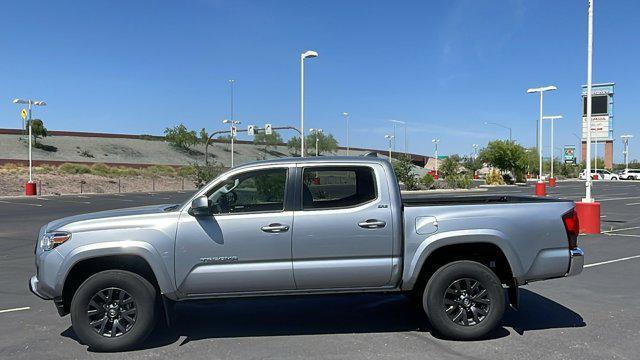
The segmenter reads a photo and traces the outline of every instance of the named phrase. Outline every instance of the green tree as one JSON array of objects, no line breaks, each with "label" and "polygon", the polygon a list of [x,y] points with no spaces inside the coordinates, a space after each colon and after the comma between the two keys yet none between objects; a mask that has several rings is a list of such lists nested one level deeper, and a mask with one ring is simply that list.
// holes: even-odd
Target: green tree
[{"label": "green tree", "polygon": [[400,156],[397,161],[393,162],[394,171],[399,182],[404,184],[406,190],[416,190],[418,187],[418,177],[413,171],[413,165],[410,161],[410,158],[406,156]]},{"label": "green tree", "polygon": [[166,128],[164,132],[166,140],[172,145],[178,148],[182,149],[187,150],[198,142],[198,136],[194,130],[189,131],[183,123],[172,128]]},{"label": "green tree", "polygon": [[48,133],[41,119],[33,119],[29,121],[27,121],[27,129],[30,123],[31,127],[31,130],[34,143],[37,147],[38,141],[38,139],[48,136]]},{"label": "green tree", "polygon": [[206,144],[208,140],[209,136],[209,135],[204,127],[200,131],[199,135],[199,139],[202,144]]},{"label": "green tree", "polygon": [[483,164],[482,161],[478,158],[474,158],[473,156],[470,156],[463,158],[461,163],[463,167],[467,169],[472,175],[476,173],[479,170],[483,168]]},{"label": "green tree", "polygon": [[459,155],[455,154],[447,157],[442,161],[439,167],[439,171],[445,178],[450,176],[457,175],[460,171],[460,166],[461,159]]},{"label": "green tree", "polygon": [[287,142],[287,147],[289,150],[290,154],[294,156],[298,156],[300,155],[301,143],[300,137],[291,137]]},{"label": "green tree", "polygon": [[[337,151],[338,147],[338,143],[332,134],[326,134],[322,132],[317,133],[318,145],[318,154],[320,155],[323,153],[333,153]],[[305,136],[305,149],[307,154],[311,154],[315,155],[316,141],[316,134],[315,133]]]},{"label": "green tree", "polygon": [[270,134],[265,134],[264,132],[256,133],[254,137],[254,144],[263,146],[263,152],[267,152],[270,147],[274,147],[283,142],[281,135],[276,131],[274,131]]},{"label": "green tree", "polygon": [[528,157],[525,148],[513,142],[500,140],[496,140],[488,143],[487,147],[481,150],[479,158],[484,162],[499,169],[504,172],[510,171],[517,180],[522,180],[528,164]]}]

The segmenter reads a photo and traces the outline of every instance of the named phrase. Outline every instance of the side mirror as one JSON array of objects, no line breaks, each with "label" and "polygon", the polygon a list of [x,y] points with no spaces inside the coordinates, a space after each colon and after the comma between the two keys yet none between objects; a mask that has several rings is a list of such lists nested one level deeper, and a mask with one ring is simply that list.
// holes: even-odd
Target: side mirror
[{"label": "side mirror", "polygon": [[209,201],[207,197],[203,195],[196,198],[192,200],[191,204],[191,208],[189,210],[189,214],[195,217],[207,216],[211,216],[213,213],[209,205]]}]

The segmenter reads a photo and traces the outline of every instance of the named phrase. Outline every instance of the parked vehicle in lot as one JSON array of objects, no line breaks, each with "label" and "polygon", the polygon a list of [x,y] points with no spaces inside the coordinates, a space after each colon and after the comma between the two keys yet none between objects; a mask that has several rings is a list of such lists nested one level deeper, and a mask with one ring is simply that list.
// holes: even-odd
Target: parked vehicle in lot
[{"label": "parked vehicle in lot", "polygon": [[478,339],[499,325],[507,301],[518,308],[518,287],[529,282],[578,274],[583,268],[583,253],[577,245],[578,223],[573,202],[547,198],[504,196],[402,196],[390,162],[373,157],[295,158],[258,162],[233,168],[199,190],[189,201],[178,205],[151,206],[72,216],[42,226],[35,249],[36,273],[30,280],[30,289],[41,298],[53,300],[61,316],[70,313],[74,331],[82,342],[97,350],[123,350],[137,345],[148,335],[160,313],[171,322],[173,303],[190,300],[254,296],[373,292],[409,294],[418,299],[434,329],[445,337],[456,339]]},{"label": "parked vehicle in lot", "polygon": [[625,180],[640,180],[640,169],[625,169],[620,172],[619,177],[620,179]]},{"label": "parked vehicle in lot", "polygon": [[[618,174],[612,173],[610,171],[602,169],[591,169],[591,171],[592,179],[597,180],[619,180],[620,178]],[[586,169],[583,169],[579,174],[579,179],[584,180],[586,180]],[[596,174],[598,175],[596,179]]]}]

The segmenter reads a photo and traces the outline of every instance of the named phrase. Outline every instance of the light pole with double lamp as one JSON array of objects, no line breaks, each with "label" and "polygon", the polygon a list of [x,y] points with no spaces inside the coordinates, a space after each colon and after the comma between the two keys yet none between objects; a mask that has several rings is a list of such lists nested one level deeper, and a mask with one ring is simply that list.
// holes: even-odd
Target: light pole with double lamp
[{"label": "light pole with double lamp", "polygon": [[394,135],[395,137],[396,124],[398,124],[404,127],[404,155],[406,156],[408,152],[407,147],[407,127],[406,122],[397,120],[388,120],[394,124]]},{"label": "light pole with double lamp", "polygon": [[315,155],[316,157],[319,156],[319,146],[318,148],[319,142],[319,136],[318,134],[323,132],[323,130],[318,128],[311,128],[309,132],[315,135]]},{"label": "light pole with double lamp", "polygon": [[562,115],[556,115],[554,116],[543,116],[543,119],[551,121],[550,138],[550,157],[551,157],[549,185],[551,187],[555,187],[556,183],[556,180],[554,176],[554,120],[558,119],[562,119]]},{"label": "light pole with double lamp", "polygon": [[47,106],[46,102],[42,101],[36,101],[29,99],[14,99],[12,102],[15,104],[28,104],[28,148],[29,170],[29,180],[25,187],[25,195],[36,195],[36,187],[32,177],[32,106]]},{"label": "light pole with double lamp", "polygon": [[222,121],[224,122],[222,123],[229,124],[230,124],[230,132],[231,140],[230,138],[231,144],[231,167],[235,166],[234,165],[234,139],[237,133],[237,129],[236,125],[242,124],[241,123],[241,121],[235,120],[226,119]]},{"label": "light pole with double lamp", "polygon": [[308,58],[313,58],[318,56],[317,52],[309,50],[302,53],[300,57],[301,75],[301,85],[300,89],[301,107],[300,120],[301,124],[300,128],[301,136],[301,157],[305,157],[305,144],[304,133],[305,135],[304,126],[304,60]]},{"label": "light pole with double lamp", "polygon": [[542,129],[543,107],[543,96],[546,91],[550,91],[557,90],[557,86],[545,86],[547,87],[532,88],[528,89],[527,93],[540,93],[539,102],[539,118],[537,124],[538,125],[537,134],[538,143],[537,144],[539,155],[539,162],[538,181],[535,188],[535,195],[540,196],[545,196],[546,194],[545,184],[542,177]]},{"label": "light pole with double lamp", "polygon": [[385,139],[387,139],[389,143],[388,147],[389,157],[389,161],[391,161],[392,157],[392,149],[394,144],[395,136],[393,135],[385,135]]}]

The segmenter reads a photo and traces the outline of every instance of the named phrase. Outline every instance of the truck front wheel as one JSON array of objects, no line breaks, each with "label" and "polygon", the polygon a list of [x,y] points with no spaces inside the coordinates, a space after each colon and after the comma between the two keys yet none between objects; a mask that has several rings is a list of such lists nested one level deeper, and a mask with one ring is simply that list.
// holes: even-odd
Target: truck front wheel
[{"label": "truck front wheel", "polygon": [[493,271],[481,264],[473,261],[456,261],[445,265],[436,271],[429,280],[423,294],[423,307],[432,326],[439,333],[448,338],[459,340],[469,340],[481,338],[497,327],[502,318],[505,306],[505,296],[500,280]]},{"label": "truck front wheel", "polygon": [[73,329],[80,340],[94,350],[101,351],[119,351],[131,348],[141,343],[149,334],[153,328],[155,322],[156,306],[156,292],[154,288],[146,279],[132,272],[117,270],[110,270],[97,273],[91,276],[80,285],[73,297],[71,304],[71,316]]}]

